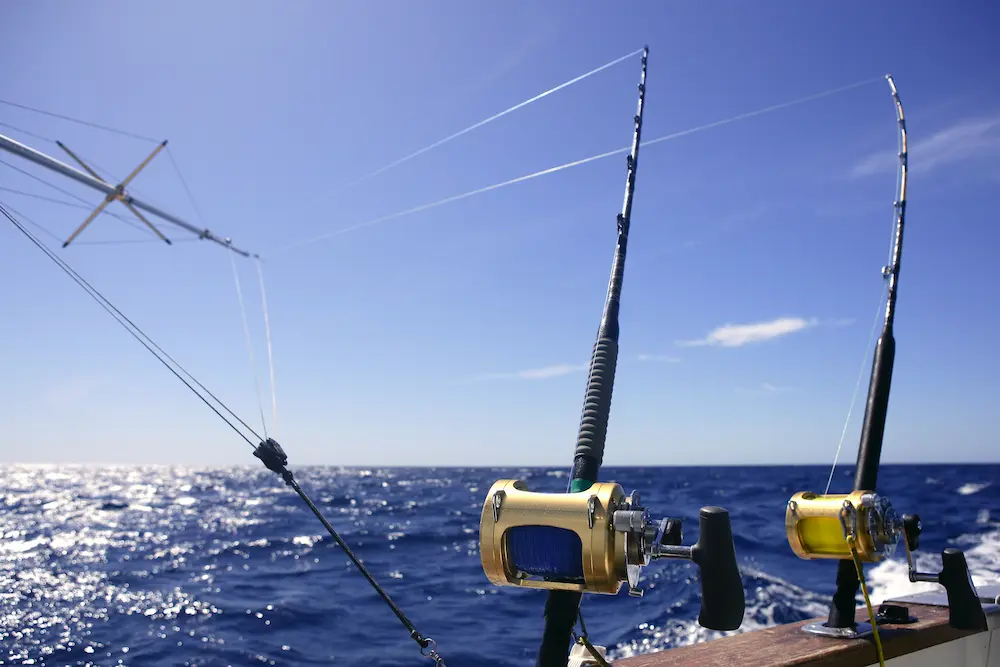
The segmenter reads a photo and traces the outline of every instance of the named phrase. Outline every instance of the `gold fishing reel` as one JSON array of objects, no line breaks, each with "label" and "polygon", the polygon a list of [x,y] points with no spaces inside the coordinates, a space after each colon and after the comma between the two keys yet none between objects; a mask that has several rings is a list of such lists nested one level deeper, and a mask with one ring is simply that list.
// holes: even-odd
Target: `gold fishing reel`
[{"label": "gold fishing reel", "polygon": [[788,542],[795,554],[801,559],[852,559],[848,536],[854,536],[855,547],[862,562],[876,563],[892,555],[903,532],[903,525],[888,499],[869,491],[855,491],[849,494],[837,494],[821,495],[810,492],[797,492],[787,503],[785,524]]},{"label": "gold fishing reel", "polygon": [[500,479],[491,487],[484,502],[480,526],[480,551],[484,573],[493,584],[617,595],[625,582],[631,596],[642,596],[639,584],[641,569],[657,558],[689,559],[701,567],[702,595],[701,626],[719,630],[738,629],[744,613],[744,593],[737,565],[728,512],[720,507],[703,507],[700,512],[700,536],[694,546],[681,546],[681,519],[652,520],[635,492],[627,496],[619,484],[611,482],[595,483],[586,490],[568,493],[543,493],[529,491],[524,481]]}]

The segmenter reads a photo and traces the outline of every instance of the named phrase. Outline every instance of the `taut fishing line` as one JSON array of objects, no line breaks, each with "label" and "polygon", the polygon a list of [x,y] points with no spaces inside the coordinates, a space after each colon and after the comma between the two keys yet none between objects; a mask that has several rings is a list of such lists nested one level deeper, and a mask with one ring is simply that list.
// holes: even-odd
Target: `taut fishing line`
[{"label": "taut fishing line", "polygon": [[[456,195],[363,222],[280,247],[277,251],[284,251],[304,246],[357,230],[434,208],[480,194],[609,157],[628,153],[632,148],[629,146],[584,158],[538,171]],[[760,115],[802,104],[857,88],[882,79],[877,77],[838,87],[753,111],[744,113],[642,142],[641,147],[657,144]]]},{"label": "taut fishing line", "polygon": [[641,53],[643,49],[639,49],[618,58],[543,92],[448,136],[392,162],[335,190],[331,195],[336,195],[345,190],[357,185],[442,145],[462,136],[469,132],[485,125],[524,107],[626,60]]},{"label": "taut fishing line", "polygon": [[[410,637],[420,646],[420,654],[432,660],[438,667],[444,667],[445,662],[438,652],[435,641],[419,632],[415,626],[389,596],[298,484],[286,466],[288,458],[278,443],[272,438],[261,439],[257,433],[161,348],[105,297],[25,227],[0,203],[0,213],[90,296],[190,390],[254,449],[254,454],[270,470],[279,474],[309,508],[347,556],[407,630]],[[200,388],[261,442],[257,445],[192,385]],[[181,373],[189,377],[191,382],[185,379]]]}]

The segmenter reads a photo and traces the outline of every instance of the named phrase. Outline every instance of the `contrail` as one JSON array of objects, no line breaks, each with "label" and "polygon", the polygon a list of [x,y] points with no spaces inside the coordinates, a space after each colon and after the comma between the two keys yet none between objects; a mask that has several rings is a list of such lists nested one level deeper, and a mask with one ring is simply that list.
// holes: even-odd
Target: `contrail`
[{"label": "contrail", "polygon": [[431,144],[392,162],[368,174],[341,187],[330,194],[336,194],[385,172],[422,154],[464,135],[469,132],[485,125],[569,86],[637,55],[643,51],[639,49],[609,62],[530,98]]},{"label": "contrail", "polygon": [[[309,239],[284,246],[277,250],[282,251],[308,245],[330,238],[395,219],[434,208],[480,194],[605,158],[628,153],[632,146],[627,146],[622,148],[602,153],[549,168],[418,206],[326,233]],[[732,123],[766,113],[805,103],[863,86],[884,79],[880,76],[825,91],[727,118],[641,142],[641,148]]]}]

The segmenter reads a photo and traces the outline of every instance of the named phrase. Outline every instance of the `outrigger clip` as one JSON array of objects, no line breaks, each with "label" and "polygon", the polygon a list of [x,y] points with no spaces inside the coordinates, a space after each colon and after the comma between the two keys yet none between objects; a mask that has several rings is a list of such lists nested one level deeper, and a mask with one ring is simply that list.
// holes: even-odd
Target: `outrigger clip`
[{"label": "outrigger clip", "polygon": [[272,438],[269,437],[255,448],[253,453],[255,457],[259,458],[268,469],[282,476],[286,483],[292,485],[292,474],[287,468],[288,458],[279,443]]}]

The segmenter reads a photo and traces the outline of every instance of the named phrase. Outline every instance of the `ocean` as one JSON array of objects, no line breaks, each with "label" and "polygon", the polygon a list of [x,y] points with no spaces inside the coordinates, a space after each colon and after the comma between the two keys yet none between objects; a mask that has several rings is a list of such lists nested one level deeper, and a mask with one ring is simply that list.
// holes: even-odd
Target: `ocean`
[{"label": "ocean", "polygon": [[[261,466],[205,469],[161,466],[111,467],[4,465],[0,490],[0,665],[128,665],[158,667],[181,665],[429,665],[405,630],[295,494]],[[419,630],[434,639],[449,667],[532,665],[541,632],[545,591],[492,587],[482,572],[478,549],[478,523],[485,494],[497,478],[523,478],[533,490],[564,491],[566,470],[526,468],[370,468],[306,467],[294,470],[298,480]],[[638,491],[654,516],[683,517],[686,544],[697,540],[697,509],[708,504],[729,508],[747,603],[742,631],[823,615],[834,584],[835,561],[799,561],[787,546],[784,531],[785,502],[797,490],[823,491],[829,468],[815,467],[605,467],[601,477]],[[900,513],[917,512],[923,520],[920,566],[936,572],[943,547],[963,548],[977,584],[1000,578],[1000,465],[887,465],[880,472],[879,487]],[[591,640],[621,657],[718,637],[698,626],[699,588],[697,567],[687,562],[659,561],[645,568],[645,597],[587,595],[582,608]],[[875,600],[933,586],[908,583],[902,548],[891,560],[866,570]],[[853,467],[838,468],[832,491],[849,491]]]}]

